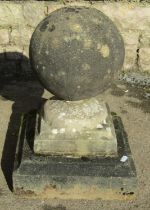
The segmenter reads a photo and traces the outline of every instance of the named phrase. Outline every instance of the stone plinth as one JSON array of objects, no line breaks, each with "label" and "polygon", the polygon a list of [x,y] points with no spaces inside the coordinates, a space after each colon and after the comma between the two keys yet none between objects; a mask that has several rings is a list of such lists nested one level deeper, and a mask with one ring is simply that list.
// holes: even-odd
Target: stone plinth
[{"label": "stone plinth", "polygon": [[117,156],[117,141],[113,125],[109,111],[105,103],[95,98],[85,100],[77,101],[68,101],[70,102],[55,100],[48,100],[44,106],[44,116],[41,116],[40,132],[37,128],[34,144],[34,152],[38,154],[51,155],[67,155],[76,157],[79,156]]},{"label": "stone plinth", "polygon": [[[76,158],[63,156],[46,156],[33,153],[32,148],[34,137],[34,124],[36,116],[36,112],[32,113],[29,113],[23,117],[24,125],[20,128],[19,145],[23,145],[22,147],[18,147],[18,159],[16,159],[16,163],[21,160],[21,164],[13,174],[14,192],[19,195],[31,198],[47,198],[74,199],[86,199],[90,200],[101,199],[111,200],[116,199],[134,199],[135,197],[137,180],[136,176],[136,172],[128,142],[120,119],[116,116],[112,117],[114,123],[118,144],[118,157],[80,157]],[[128,158],[125,163],[120,161],[120,160],[125,154]],[[23,140],[22,138],[25,133],[25,137]]]}]

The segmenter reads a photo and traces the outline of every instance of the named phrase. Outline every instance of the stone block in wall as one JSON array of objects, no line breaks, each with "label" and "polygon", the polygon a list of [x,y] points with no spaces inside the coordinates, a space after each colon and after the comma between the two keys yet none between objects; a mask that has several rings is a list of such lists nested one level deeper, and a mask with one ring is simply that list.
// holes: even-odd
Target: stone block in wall
[{"label": "stone block in wall", "polygon": [[150,48],[140,48],[139,53],[139,60],[140,68],[141,68],[143,72],[147,72],[150,73]]},{"label": "stone block in wall", "polygon": [[12,30],[10,38],[11,43],[15,45],[20,45],[24,46],[25,45],[29,45],[32,34],[34,30],[33,28],[25,27],[21,27],[20,25],[20,27],[12,29]]},{"label": "stone block in wall", "polygon": [[18,25],[23,23],[22,6],[23,5],[15,3],[7,2],[7,4],[4,0],[4,2],[0,2],[0,26],[3,27],[13,26]]},{"label": "stone block in wall", "polygon": [[124,42],[125,46],[126,45],[132,46],[130,45],[138,46],[139,42],[139,36],[140,32],[135,31],[131,29],[129,30],[123,31],[121,32]]},{"label": "stone block in wall", "polygon": [[150,47],[150,30],[148,31],[146,31],[142,32],[140,42],[140,46],[144,48],[146,47]]},{"label": "stone block in wall", "polygon": [[132,70],[136,68],[137,51],[137,45],[126,45],[125,48],[125,56],[123,68],[124,71]]},{"label": "stone block in wall", "polygon": [[122,32],[122,36],[124,41],[125,47],[125,54],[124,67],[123,65],[124,71],[132,70],[136,68],[137,51],[137,50],[139,43],[139,32],[137,32],[133,30],[129,30]]},{"label": "stone block in wall", "polygon": [[45,3],[41,1],[39,3],[37,2],[24,2],[23,6],[23,10],[24,24],[29,25],[27,26],[34,27],[34,29],[45,16]]},{"label": "stone block in wall", "polygon": [[10,34],[10,40],[11,44],[18,45],[19,44],[20,46],[21,42],[21,31],[19,27],[15,28],[12,28],[12,30]]},{"label": "stone block in wall", "polygon": [[7,45],[9,42],[9,34],[8,29],[0,29],[0,45]]},{"label": "stone block in wall", "polygon": [[144,7],[134,3],[130,3],[114,2],[113,3],[107,2],[103,3],[101,2],[97,2],[93,4],[93,6],[103,12],[111,18],[113,22],[117,25],[120,30],[132,29],[137,30],[149,30],[150,26],[150,6],[148,5]]}]

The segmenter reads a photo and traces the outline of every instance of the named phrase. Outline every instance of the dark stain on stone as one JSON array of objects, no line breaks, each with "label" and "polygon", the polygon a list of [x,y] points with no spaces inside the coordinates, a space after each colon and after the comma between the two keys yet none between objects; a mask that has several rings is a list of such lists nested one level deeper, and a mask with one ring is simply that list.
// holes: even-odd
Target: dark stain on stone
[{"label": "dark stain on stone", "polygon": [[53,23],[53,25],[49,27],[48,31],[52,32],[53,31],[55,30],[55,25]]},{"label": "dark stain on stone", "polygon": [[67,15],[66,19],[69,20],[70,19]]},{"label": "dark stain on stone", "polygon": [[55,206],[47,205],[47,204],[43,206],[43,210],[67,210],[66,207],[61,205]]},{"label": "dark stain on stone", "polygon": [[68,7],[70,8],[66,8],[65,11],[66,12],[75,12],[76,8],[74,8]]},{"label": "dark stain on stone", "polygon": [[47,21],[43,22],[43,23],[40,28],[40,31],[43,32],[47,29],[49,23],[50,22]]},{"label": "dark stain on stone", "polygon": [[65,12],[73,12],[78,13],[80,12],[78,11],[83,9],[79,7],[69,7],[67,8],[66,8]]}]

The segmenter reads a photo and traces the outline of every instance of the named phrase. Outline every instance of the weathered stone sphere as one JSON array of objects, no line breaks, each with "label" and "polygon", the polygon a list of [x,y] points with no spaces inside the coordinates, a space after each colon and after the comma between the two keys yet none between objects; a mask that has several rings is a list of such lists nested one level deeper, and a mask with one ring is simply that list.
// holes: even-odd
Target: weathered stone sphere
[{"label": "weathered stone sphere", "polygon": [[95,96],[104,91],[110,84],[113,80],[115,72],[122,68],[124,57],[124,45],[122,37],[114,24],[106,15],[94,8],[80,7],[64,7],[53,12],[38,25],[32,36],[30,46],[30,59],[32,67],[37,74],[39,79],[45,88],[58,97],[67,100],[78,100]]}]

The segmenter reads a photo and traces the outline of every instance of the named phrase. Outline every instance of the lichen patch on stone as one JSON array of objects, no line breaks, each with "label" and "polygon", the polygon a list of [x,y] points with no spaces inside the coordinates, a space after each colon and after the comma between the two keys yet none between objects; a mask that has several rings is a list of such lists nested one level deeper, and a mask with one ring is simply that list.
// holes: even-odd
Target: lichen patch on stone
[{"label": "lichen patch on stone", "polygon": [[89,49],[92,45],[92,40],[90,39],[85,39],[84,42],[84,48]]},{"label": "lichen patch on stone", "polygon": [[59,132],[62,134],[63,133],[65,133],[65,128],[61,128]]},{"label": "lichen patch on stone", "polygon": [[111,73],[111,69],[109,69],[107,71],[109,75]]},{"label": "lichen patch on stone", "polygon": [[69,42],[73,40],[77,40],[80,41],[81,37],[80,39],[80,35],[73,34],[72,36],[64,36],[64,40],[65,42]]},{"label": "lichen patch on stone", "polygon": [[102,44],[103,43],[98,43],[97,45],[97,49],[100,50],[101,50]]},{"label": "lichen patch on stone", "polygon": [[71,26],[70,24],[70,29],[75,32],[79,32],[77,33],[82,32],[82,28],[80,24],[72,24]]},{"label": "lichen patch on stone", "polygon": [[105,58],[109,56],[109,50],[110,52],[108,45],[107,46],[106,44],[102,46],[100,50],[101,55]]},{"label": "lichen patch on stone", "polygon": [[59,71],[58,74],[58,76],[65,76],[67,74],[63,71]]},{"label": "lichen patch on stone", "polygon": [[58,134],[58,129],[52,129],[51,133],[52,131],[52,134]]},{"label": "lichen patch on stone", "polygon": [[51,42],[51,46],[54,48],[59,48],[60,44],[59,40],[57,38],[53,38]]},{"label": "lichen patch on stone", "polygon": [[96,24],[100,24],[100,20],[96,18],[94,18],[93,17],[92,22]]},{"label": "lichen patch on stone", "polygon": [[83,63],[82,65],[82,69],[85,70],[90,70],[90,65],[86,63]]},{"label": "lichen patch on stone", "polygon": [[47,56],[49,53],[50,52],[46,50],[45,52]]}]

